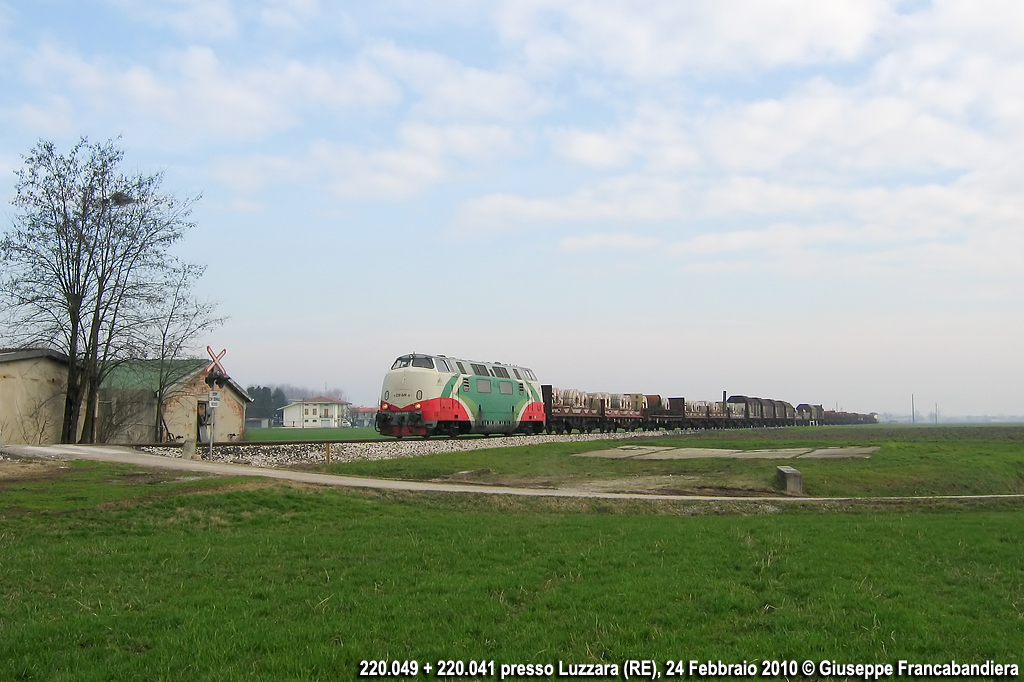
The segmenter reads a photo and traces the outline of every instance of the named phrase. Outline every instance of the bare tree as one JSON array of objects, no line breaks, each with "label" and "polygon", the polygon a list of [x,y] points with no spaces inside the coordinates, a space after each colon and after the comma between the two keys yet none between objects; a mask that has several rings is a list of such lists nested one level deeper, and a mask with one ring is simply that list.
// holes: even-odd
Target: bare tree
[{"label": "bare tree", "polygon": [[147,345],[154,353],[153,361],[157,363],[156,411],[153,436],[156,442],[162,442],[166,429],[164,417],[164,407],[171,387],[194,369],[188,364],[175,361],[194,349],[193,345],[200,334],[223,324],[226,318],[216,316],[216,303],[195,299],[192,289],[195,283],[205,270],[205,266],[176,261],[166,273],[162,288],[166,293],[162,303],[154,308],[155,314],[150,327],[153,331],[152,337]]},{"label": "bare tree", "polygon": [[151,326],[167,304],[166,280],[178,265],[166,253],[191,225],[187,217],[196,198],[181,200],[160,191],[163,175],[123,175],[117,170],[124,153],[113,142],[89,143],[84,137],[66,156],[59,153],[52,142],[40,141],[24,159],[25,165],[18,173],[14,225],[0,242],[0,263],[3,267],[0,294],[8,305],[8,329],[19,345],[47,345],[68,354],[70,361],[61,440],[73,443],[79,432],[81,409],[85,409],[81,440],[94,442],[100,385],[111,368],[127,358],[145,356],[145,344],[152,341]]}]

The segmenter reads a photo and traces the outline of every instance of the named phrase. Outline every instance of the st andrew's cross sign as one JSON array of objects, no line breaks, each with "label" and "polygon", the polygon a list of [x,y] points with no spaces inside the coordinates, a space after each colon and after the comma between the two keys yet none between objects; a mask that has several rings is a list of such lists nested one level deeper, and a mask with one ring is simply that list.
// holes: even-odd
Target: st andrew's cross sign
[{"label": "st andrew's cross sign", "polygon": [[215,354],[211,347],[207,346],[208,353],[212,360],[205,369],[205,373],[209,374],[213,370],[216,368],[217,372],[224,375],[228,375],[220,361],[226,354],[226,349],[223,349],[219,354]]}]

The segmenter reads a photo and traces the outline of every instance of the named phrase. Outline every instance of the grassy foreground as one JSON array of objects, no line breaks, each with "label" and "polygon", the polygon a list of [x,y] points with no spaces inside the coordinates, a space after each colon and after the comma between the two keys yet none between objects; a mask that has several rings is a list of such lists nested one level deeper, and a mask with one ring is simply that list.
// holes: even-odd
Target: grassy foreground
[{"label": "grassy foreground", "polygon": [[866,497],[942,495],[1024,494],[1024,427],[857,427],[797,428],[707,432],[629,440],[628,445],[738,449],[818,448],[873,445],[881,448],[869,458],[815,459],[726,459],[650,460],[577,457],[573,454],[617,447],[627,441],[568,443],[468,451],[413,458],[333,464],[325,470],[341,474],[427,480],[475,469],[486,472],[474,478],[477,482],[529,486],[571,486],[575,484],[615,479],[627,490],[637,477],[657,478],[657,491],[686,494],[777,494],[776,467],[785,463],[801,470],[807,496],[838,497]]},{"label": "grassy foreground", "polygon": [[898,660],[1020,663],[1024,636],[1024,507],[1017,501],[779,506],[760,502],[729,508],[710,504],[528,499],[348,491],[225,479],[206,479],[92,463],[43,467],[0,482],[0,680],[354,680],[364,659],[408,660],[485,659],[500,663],[617,662],[640,658],[671,660],[752,661],[774,659],[893,663]]}]

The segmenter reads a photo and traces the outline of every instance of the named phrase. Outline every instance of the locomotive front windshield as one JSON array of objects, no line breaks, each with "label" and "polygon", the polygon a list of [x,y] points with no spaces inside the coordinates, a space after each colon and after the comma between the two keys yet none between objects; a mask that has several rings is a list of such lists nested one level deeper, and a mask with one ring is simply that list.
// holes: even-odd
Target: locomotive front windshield
[{"label": "locomotive front windshield", "polygon": [[392,370],[409,367],[413,367],[429,369],[434,369],[434,365],[432,359],[426,356],[410,355],[398,357],[392,366]]}]

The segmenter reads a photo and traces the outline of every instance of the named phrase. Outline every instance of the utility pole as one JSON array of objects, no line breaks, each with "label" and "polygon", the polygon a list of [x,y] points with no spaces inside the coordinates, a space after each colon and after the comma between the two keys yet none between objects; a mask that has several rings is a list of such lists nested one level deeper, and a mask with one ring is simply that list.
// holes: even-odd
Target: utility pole
[{"label": "utility pole", "polygon": [[914,400],[914,394],[912,394],[912,425],[916,423],[916,416]]}]

